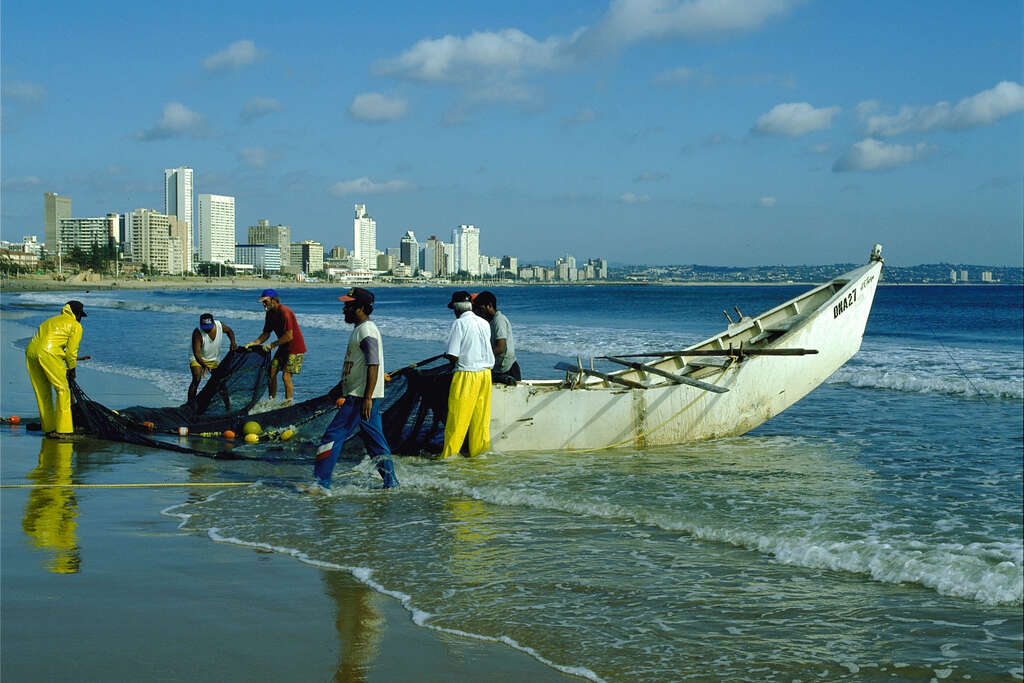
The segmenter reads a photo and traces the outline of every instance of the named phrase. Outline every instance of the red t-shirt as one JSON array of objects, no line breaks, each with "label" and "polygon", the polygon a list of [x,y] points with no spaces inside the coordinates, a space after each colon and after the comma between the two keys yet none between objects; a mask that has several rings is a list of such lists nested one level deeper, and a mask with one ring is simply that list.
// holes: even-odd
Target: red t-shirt
[{"label": "red t-shirt", "polygon": [[273,331],[279,339],[286,331],[291,330],[292,338],[290,342],[279,346],[280,354],[302,354],[306,352],[306,346],[295,316],[291,309],[284,305],[279,305],[276,311],[267,311],[263,333]]}]

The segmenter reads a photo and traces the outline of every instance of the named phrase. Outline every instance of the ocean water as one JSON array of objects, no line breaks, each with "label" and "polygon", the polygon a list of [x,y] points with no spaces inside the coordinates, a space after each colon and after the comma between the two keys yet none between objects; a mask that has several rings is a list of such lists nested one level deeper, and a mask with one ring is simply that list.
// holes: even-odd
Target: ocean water
[{"label": "ocean water", "polygon": [[[559,670],[595,680],[665,680],[1022,679],[1024,576],[1022,468],[1024,409],[1024,312],[1021,287],[880,286],[861,351],[829,381],[781,415],[743,437],[637,451],[501,454],[447,463],[410,458],[397,462],[402,488],[384,493],[369,461],[340,464],[332,497],[297,494],[294,484],[310,480],[309,461],[202,461],[254,486],[187,498],[166,512],[181,518],[183,529],[223,542],[272,550],[314,565],[341,569],[403,604],[422,626],[506,643]],[[690,345],[724,328],[723,308],[754,315],[806,289],[802,286],[560,287],[495,288],[502,309],[513,323],[525,377],[557,377],[557,361]],[[243,344],[259,335],[263,314],[254,290],[92,292],[79,295],[89,313],[82,350],[102,373],[144,378],[163,391],[168,405],[182,401],[188,386],[187,347],[199,314],[209,310],[232,327]],[[380,288],[374,318],[383,333],[388,369],[440,353],[452,317],[446,306],[450,288]],[[336,382],[349,332],[333,289],[282,289],[282,300],[296,311],[309,351],[295,388],[297,400],[319,394]],[[51,314],[66,294],[5,294],[1,306],[32,326]]]}]

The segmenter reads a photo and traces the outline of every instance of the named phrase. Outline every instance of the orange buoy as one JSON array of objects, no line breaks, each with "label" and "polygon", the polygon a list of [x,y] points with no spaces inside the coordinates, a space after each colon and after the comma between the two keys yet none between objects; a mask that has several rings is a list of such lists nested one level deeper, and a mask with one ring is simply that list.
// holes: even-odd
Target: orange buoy
[{"label": "orange buoy", "polygon": [[339,397],[336,401],[336,405],[340,407],[344,404],[346,399],[343,397]]},{"label": "orange buoy", "polygon": [[20,417],[16,415],[12,415],[8,420],[10,424],[19,424],[20,422]]},{"label": "orange buoy", "polygon": [[231,430],[225,430],[223,433],[223,437],[229,439],[234,439],[235,437],[235,433]]},{"label": "orange buoy", "polygon": [[147,429],[152,431],[155,427],[154,423],[149,421],[146,421],[142,423],[144,427],[148,428]]}]

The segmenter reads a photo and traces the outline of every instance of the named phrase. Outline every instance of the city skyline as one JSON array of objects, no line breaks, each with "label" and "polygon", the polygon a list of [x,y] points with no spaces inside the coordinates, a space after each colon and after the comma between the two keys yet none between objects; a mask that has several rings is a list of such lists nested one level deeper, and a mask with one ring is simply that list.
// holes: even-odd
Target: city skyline
[{"label": "city skyline", "polygon": [[[890,263],[970,262],[1017,265],[1023,262],[1021,4],[945,3],[878,8],[846,2],[616,0],[606,5],[484,7],[456,2],[439,10],[394,2],[359,8],[312,3],[290,16],[271,5],[230,3],[198,28],[187,13],[117,2],[3,7],[2,239],[14,241],[32,233],[46,239],[38,200],[45,191],[74,199],[74,218],[162,206],[156,171],[186,166],[196,170],[194,192],[236,197],[236,242],[261,218],[290,226],[295,237],[351,247],[351,206],[372,205],[378,247],[396,245],[406,231],[446,238],[457,225],[479,225],[486,233],[485,254],[517,254],[522,262],[549,260],[565,252],[630,263],[785,264],[853,262],[874,242],[884,243]],[[123,39],[99,46],[90,36],[117,21]],[[54,10],[75,30],[60,34],[39,30]],[[342,26],[349,30],[343,56],[334,50]],[[102,93],[131,93],[131,107]],[[173,49],[151,50],[162,39]]]}]

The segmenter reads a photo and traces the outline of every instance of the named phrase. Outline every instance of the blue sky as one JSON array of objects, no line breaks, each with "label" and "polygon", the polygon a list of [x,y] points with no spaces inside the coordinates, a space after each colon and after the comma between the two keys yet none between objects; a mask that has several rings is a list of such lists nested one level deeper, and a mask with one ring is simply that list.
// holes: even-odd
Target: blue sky
[{"label": "blue sky", "polygon": [[1024,103],[1022,2],[885,2],[758,0],[621,0],[603,3],[315,3],[143,3],[101,1],[2,4],[2,238],[42,233],[44,191],[70,196],[75,217],[163,206],[163,169],[187,164],[196,170],[196,192],[236,196],[237,237],[260,218],[292,226],[293,237],[352,247],[352,204],[365,203],[378,224],[378,247],[395,246],[405,230],[447,239],[459,222],[480,226],[482,252],[547,263],[563,253],[630,263],[791,264],[864,261],[873,242],[884,242],[889,263],[900,265],[945,261],[1020,266],[1024,260]]}]

